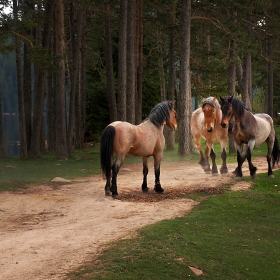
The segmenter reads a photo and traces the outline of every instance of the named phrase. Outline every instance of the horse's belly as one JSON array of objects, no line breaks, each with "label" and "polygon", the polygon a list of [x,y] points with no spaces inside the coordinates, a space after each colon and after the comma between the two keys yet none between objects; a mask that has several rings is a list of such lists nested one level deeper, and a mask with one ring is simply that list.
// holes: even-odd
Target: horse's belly
[{"label": "horse's belly", "polygon": [[264,142],[269,136],[271,132],[271,124],[265,119],[259,117],[255,117],[257,121],[256,135],[255,140],[255,145],[257,145],[257,146]]}]

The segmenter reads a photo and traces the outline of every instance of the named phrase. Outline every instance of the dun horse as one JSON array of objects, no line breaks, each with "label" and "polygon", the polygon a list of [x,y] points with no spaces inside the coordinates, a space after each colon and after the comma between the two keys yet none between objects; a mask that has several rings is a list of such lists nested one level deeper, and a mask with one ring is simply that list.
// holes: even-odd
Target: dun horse
[{"label": "dun horse", "polygon": [[228,96],[224,98],[221,97],[222,119],[221,123],[222,127],[227,127],[231,118],[235,117],[235,124],[233,128],[233,132],[234,140],[237,151],[237,156],[238,166],[235,171],[236,177],[242,177],[242,165],[247,157],[251,178],[255,177],[257,168],[252,163],[251,158],[253,149],[255,145],[259,145],[265,141],[267,144],[267,150],[268,176],[273,178],[274,176],[272,170],[275,164],[279,162],[279,150],[278,141],[275,132],[272,118],[266,114],[257,114],[253,115],[249,110],[246,110],[244,103],[239,99],[233,96]]},{"label": "dun horse", "polygon": [[[148,157],[153,156],[154,160],[155,185],[154,190],[158,193],[164,192],[160,183],[160,166],[162,158],[165,141],[163,133],[163,126],[165,124],[172,130],[177,128],[177,124],[174,107],[175,101],[166,101],[158,104],[152,109],[147,119],[143,121],[140,125],[134,125],[127,122],[116,121],[108,125],[104,130],[101,139],[101,145],[100,149],[101,157],[101,166],[103,174],[106,176],[105,195],[110,195],[111,191],[113,199],[118,197],[117,184],[117,175],[127,154],[129,154],[142,157],[143,167],[143,175],[142,192],[148,192],[147,182],[148,166]],[[115,153],[116,155],[116,159],[112,166],[112,158]]]},{"label": "dun horse", "polygon": [[[220,124],[221,122],[222,114],[218,100],[214,97],[209,97],[202,100],[202,106],[194,111],[191,118],[191,131],[196,147],[200,154],[200,159],[199,164],[201,164],[205,172],[211,172],[209,161],[209,154],[212,161],[212,174],[217,174],[218,172],[216,161],[216,155],[213,146],[215,142],[220,142],[221,147],[221,151],[222,165],[219,171],[223,174],[228,172],[226,161],[227,154],[226,153],[226,149],[228,138],[228,129],[222,128]],[[205,155],[205,159],[203,155],[200,141],[202,136],[206,141]]]}]

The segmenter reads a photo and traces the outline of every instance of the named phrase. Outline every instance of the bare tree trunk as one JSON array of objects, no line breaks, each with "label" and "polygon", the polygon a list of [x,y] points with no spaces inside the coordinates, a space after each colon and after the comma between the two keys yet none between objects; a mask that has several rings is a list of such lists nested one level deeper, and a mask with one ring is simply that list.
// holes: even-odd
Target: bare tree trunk
[{"label": "bare tree trunk", "polygon": [[[267,70],[266,85],[265,104],[265,112],[271,116],[272,118],[273,116],[273,94],[274,96],[273,89],[273,66],[273,62],[271,61],[267,61]],[[270,37],[267,42],[267,55],[269,59],[272,53],[272,40]]]},{"label": "bare tree trunk", "polygon": [[82,147],[84,143],[84,139],[86,128],[86,38],[85,40],[86,36],[85,37],[86,31],[86,25],[87,19],[85,7],[84,7],[83,11],[82,24],[82,33],[83,35],[81,41],[81,53],[80,74],[80,80],[79,78],[80,86],[80,104],[81,108],[80,113],[79,137],[80,147]]},{"label": "bare tree trunk", "polygon": [[3,115],[2,108],[2,95],[0,91],[0,158],[2,158],[6,156],[4,144],[3,133],[3,128],[2,113]]},{"label": "bare tree trunk", "polygon": [[143,90],[142,92],[143,74],[143,24],[142,20],[143,14],[143,0],[138,0],[137,11],[137,43],[136,48],[137,46],[137,57],[138,55],[137,64],[137,78],[136,97],[135,118],[135,123],[138,124],[142,122],[142,98]]},{"label": "bare tree trunk", "polygon": [[124,121],[126,121],[126,89],[127,67],[127,63],[126,59],[127,49],[127,0],[120,0],[120,23],[119,32],[118,55],[118,109],[118,116],[119,120]]},{"label": "bare tree trunk", "polygon": [[166,100],[166,96],[165,81],[164,67],[163,58],[163,50],[162,48],[163,40],[161,31],[158,30],[157,34],[158,48],[158,55],[159,71],[160,89],[161,101],[162,101]]},{"label": "bare tree trunk", "polygon": [[54,98],[53,77],[53,73],[52,71],[48,71],[47,77],[46,94],[46,98],[47,118],[47,150],[50,152],[54,153],[55,151],[55,111]]},{"label": "bare tree trunk", "polygon": [[[22,64],[21,57],[21,40],[17,37],[15,37],[16,49],[16,59],[17,71],[18,93],[18,106],[19,116],[20,138],[20,157],[23,158],[27,158],[27,147],[26,136],[25,115],[24,101],[23,82]],[[13,9],[14,19],[18,19],[18,4],[16,0],[13,0]]]},{"label": "bare tree trunk", "polygon": [[67,138],[67,133],[66,128],[67,124],[66,119],[66,108],[65,85],[65,66],[64,57],[65,53],[64,32],[64,11],[63,0],[55,0],[55,22],[54,26],[55,42],[55,53],[59,58],[56,64],[57,68],[55,79],[55,115],[56,147],[56,154],[58,158],[68,159]]},{"label": "bare tree trunk", "polygon": [[128,16],[127,25],[127,102],[126,106],[127,116],[127,121],[133,124],[135,124],[135,96],[136,92],[135,85],[136,76],[135,61],[135,39],[134,32],[135,28],[134,12],[135,4],[135,0],[131,0],[129,1],[128,2],[128,9],[127,18]]},{"label": "bare tree trunk", "polygon": [[[169,30],[169,53],[168,58],[169,56],[168,63],[168,88],[167,99],[170,100],[175,100],[176,80],[175,56],[175,44],[174,40],[175,34],[174,30],[175,26],[175,11],[176,5],[173,5],[171,11],[173,15],[172,18],[172,25]],[[169,150],[174,150],[175,148],[175,132],[168,129],[165,129],[166,149]]]},{"label": "bare tree trunk", "polygon": [[[33,126],[31,138],[31,143],[29,152],[29,156],[32,157],[37,158],[42,150],[43,148],[45,151],[44,134],[43,111],[44,96],[45,98],[46,75],[47,71],[37,64],[35,66],[35,71],[34,94],[34,103],[33,122]],[[38,23],[36,33],[36,38],[38,42],[42,42],[42,48],[48,48],[51,32],[51,26],[46,19],[44,23],[43,33],[43,37],[41,41],[41,25],[40,18],[38,15]],[[48,1],[46,6],[46,12],[49,13],[52,11],[53,5],[49,3],[53,1]]]},{"label": "bare tree trunk", "polygon": [[190,64],[190,40],[191,32],[190,34],[191,26],[191,0],[183,0],[183,35],[182,50],[180,72],[180,91],[178,99],[179,123],[179,147],[178,151],[179,155],[184,156],[190,155],[192,148],[192,140],[190,128],[190,121],[192,112],[191,89]]},{"label": "bare tree trunk", "polygon": [[109,109],[110,121],[112,122],[117,120],[117,111],[116,100],[114,82],[113,62],[112,53],[111,35],[110,20],[110,0],[104,0],[104,22],[105,44],[105,55],[106,67],[107,87],[107,91],[109,103]]}]

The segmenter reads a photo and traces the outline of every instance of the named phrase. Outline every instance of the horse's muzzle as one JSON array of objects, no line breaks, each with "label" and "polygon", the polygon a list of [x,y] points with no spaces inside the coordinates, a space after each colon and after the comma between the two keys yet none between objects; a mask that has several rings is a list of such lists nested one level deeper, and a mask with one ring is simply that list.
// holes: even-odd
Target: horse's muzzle
[{"label": "horse's muzzle", "polygon": [[213,132],[213,127],[210,128],[206,130],[209,132]]}]

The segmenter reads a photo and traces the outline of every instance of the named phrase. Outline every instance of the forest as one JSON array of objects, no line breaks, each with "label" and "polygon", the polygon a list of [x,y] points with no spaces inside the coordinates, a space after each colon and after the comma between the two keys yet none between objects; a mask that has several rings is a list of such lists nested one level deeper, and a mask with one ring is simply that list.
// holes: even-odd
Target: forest
[{"label": "forest", "polygon": [[189,124],[192,111],[199,106],[203,97],[214,96],[218,97],[236,94],[253,113],[266,112],[274,118],[275,123],[279,123],[280,103],[280,73],[279,69],[280,53],[280,0],[211,0],[207,1],[193,0],[102,0],[0,0],[0,157],[6,157],[8,142],[18,141],[19,145],[18,155],[22,158],[36,158],[48,151],[63,159],[69,158],[73,149],[82,149],[86,141],[98,141],[103,130],[111,121],[119,120],[139,124],[156,104],[163,100],[176,100],[178,132],[165,132],[167,149],[174,149],[174,142],[178,142],[178,154],[184,156],[189,155],[193,148]]}]

